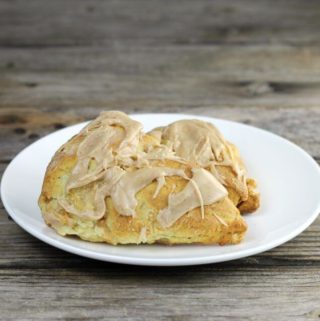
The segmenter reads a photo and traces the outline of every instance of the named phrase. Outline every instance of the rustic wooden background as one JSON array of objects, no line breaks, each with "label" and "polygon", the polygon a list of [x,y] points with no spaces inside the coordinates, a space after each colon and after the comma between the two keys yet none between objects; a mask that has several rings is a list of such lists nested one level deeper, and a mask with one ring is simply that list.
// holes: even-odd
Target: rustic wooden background
[{"label": "rustic wooden background", "polygon": [[[319,162],[320,155],[320,1],[224,1],[166,1],[144,0],[134,1],[64,0],[0,0],[0,169],[1,173],[17,152],[40,137],[57,129],[95,116],[103,109],[121,109],[128,112],[179,112],[220,117],[258,126],[284,136],[303,147]],[[220,264],[177,268],[148,268],[103,263],[68,254],[47,245],[30,236],[9,219],[1,203],[0,212],[0,320],[133,320],[185,321],[194,320],[320,320],[320,219],[297,238],[271,251],[249,258]]]}]

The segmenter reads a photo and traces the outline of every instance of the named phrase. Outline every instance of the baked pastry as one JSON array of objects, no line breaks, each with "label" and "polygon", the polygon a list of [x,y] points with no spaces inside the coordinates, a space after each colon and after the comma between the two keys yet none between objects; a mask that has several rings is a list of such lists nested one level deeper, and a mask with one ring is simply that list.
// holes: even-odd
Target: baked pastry
[{"label": "baked pastry", "polygon": [[201,120],[183,120],[177,121],[165,127],[157,128],[148,133],[156,138],[159,143],[167,146],[178,156],[190,162],[197,164],[211,172],[227,189],[229,197],[242,213],[254,212],[260,206],[260,199],[259,194],[256,190],[256,182],[252,179],[248,177],[246,168],[235,145],[225,140],[221,133],[212,124],[202,121]]},{"label": "baked pastry", "polygon": [[[208,244],[238,244],[244,236],[247,226],[237,207],[252,210],[252,206],[245,203],[250,197],[245,198],[245,192],[240,194],[236,179],[233,183],[232,174],[224,174],[214,162],[205,163],[200,159],[188,155],[194,151],[190,143],[189,151],[182,152],[177,146],[177,140],[170,134],[171,130],[177,130],[180,125],[144,134],[140,123],[131,119],[123,112],[104,112],[58,150],[48,166],[45,176],[39,202],[45,222],[62,235],[75,235],[87,241],[120,244],[160,243],[169,244],[197,243]],[[211,148],[217,156],[227,152],[219,144]],[[245,182],[247,195],[251,193],[247,179],[236,176],[239,181]],[[223,163],[228,173],[235,165]],[[242,161],[237,157],[237,164]],[[235,162],[233,156],[229,160]],[[234,192],[234,196],[229,195]]]}]

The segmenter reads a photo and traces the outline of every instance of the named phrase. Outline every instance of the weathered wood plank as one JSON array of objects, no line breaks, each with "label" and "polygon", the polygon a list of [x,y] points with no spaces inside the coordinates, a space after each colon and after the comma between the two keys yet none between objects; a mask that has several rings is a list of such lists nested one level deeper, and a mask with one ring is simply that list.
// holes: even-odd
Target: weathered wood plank
[{"label": "weathered wood plank", "polygon": [[0,161],[9,160],[23,148],[40,137],[57,129],[70,124],[94,118],[103,110],[117,109],[118,108],[127,112],[172,112],[202,115],[232,120],[252,125],[269,130],[286,138],[294,142],[302,147],[314,157],[320,160],[320,142],[318,138],[320,137],[320,128],[318,125],[320,121],[320,109],[316,107],[311,107],[307,108],[301,107],[292,108],[266,107],[254,108],[256,107],[229,107],[214,105],[210,107],[194,106],[183,106],[179,104],[173,106],[167,105],[162,101],[159,105],[147,104],[142,104],[138,107],[127,104],[119,105],[109,102],[103,107],[84,107],[78,108],[44,107],[36,109],[13,108],[0,108],[0,144],[1,148],[0,157]]},{"label": "weathered wood plank", "polygon": [[5,49],[0,51],[0,68],[2,76],[0,80],[0,107],[62,107],[79,107],[92,106],[97,107],[108,106],[151,107],[171,106],[209,106],[216,105],[239,106],[280,106],[284,107],[307,106],[318,106],[320,99],[320,47],[295,48],[287,46],[259,46],[233,47],[215,46],[205,47],[201,46],[141,48],[137,47],[122,47],[114,49],[98,48]]},{"label": "weathered wood plank", "polygon": [[36,273],[32,270],[1,270],[0,282],[2,312],[6,320],[17,320],[23,315],[23,320],[129,320],[133,321],[154,319],[171,321],[176,320],[228,320],[232,319],[241,320],[318,320],[319,310],[319,294],[320,281],[318,268],[306,267],[303,274],[294,268],[280,267],[258,270],[246,267],[236,269],[220,265],[210,266],[192,267],[180,269],[162,269],[156,268],[147,270],[142,268],[113,265],[107,265],[94,269],[82,265],[71,270],[65,269],[38,269]]},{"label": "weathered wood plank", "polygon": [[223,0],[215,1],[168,1],[164,2],[153,0],[126,1],[72,0],[67,2],[62,0],[50,1],[33,0],[26,3],[22,0],[0,2],[0,45],[5,46],[33,47],[54,46],[69,46],[102,44],[110,46],[117,46],[123,44],[145,44],[150,45],[168,43],[181,44],[201,44],[224,43],[230,44],[265,43],[286,43],[299,45],[319,43],[320,35],[320,22],[318,14],[320,5],[318,1],[266,1],[227,1]]},{"label": "weathered wood plank", "polygon": [[[297,47],[283,44],[269,45],[254,45],[238,46],[212,45],[208,46],[196,45],[179,46],[171,45],[156,45],[151,47],[134,45],[130,46],[123,45],[110,48],[103,46],[80,47],[16,48],[7,47],[0,50],[0,68],[3,77],[20,72],[26,72],[44,74],[48,72],[55,74],[63,74],[74,77],[86,72],[93,73],[123,76],[150,76],[157,77],[176,76],[209,78],[213,81],[221,80],[237,82],[246,81],[270,81],[275,82],[310,83],[319,82],[320,58],[320,46],[309,46]],[[37,85],[31,82],[19,83],[33,89]]]},{"label": "weathered wood plank", "polygon": [[137,109],[142,108],[157,109],[162,106],[167,108],[203,106],[222,106],[257,107],[266,106],[293,107],[302,106],[309,107],[319,106],[320,96],[320,81],[310,82],[299,82],[248,80],[239,81],[221,80],[210,79],[210,74],[204,75],[185,76],[181,74],[160,76],[140,75],[123,76],[99,73],[79,73],[76,77],[67,73],[26,73],[4,75],[2,82],[0,107],[20,107],[29,108],[36,107],[59,108],[63,109],[72,107],[81,108],[88,106],[97,107],[119,108],[125,106]]}]

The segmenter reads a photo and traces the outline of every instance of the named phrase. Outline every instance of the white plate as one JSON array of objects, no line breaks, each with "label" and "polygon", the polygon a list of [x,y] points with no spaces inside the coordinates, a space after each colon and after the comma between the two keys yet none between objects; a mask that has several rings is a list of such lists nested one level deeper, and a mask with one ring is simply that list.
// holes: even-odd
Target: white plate
[{"label": "white plate", "polygon": [[69,252],[91,258],[112,262],[141,265],[168,266],[189,265],[220,262],[236,259],[260,253],[280,245],[296,236],[309,226],[316,218],[320,210],[320,171],[316,162],[303,150],[287,140],[266,131],[234,122],[205,117],[174,114],[143,114],[131,116],[142,123],[146,131],[152,128],[165,125],[176,120],[195,118],[211,122],[221,130],[225,137],[237,145],[248,168],[249,174],[257,180],[261,194],[261,208],[254,214],[245,216],[249,229],[242,244],[225,246],[207,245],[164,246],[160,245],[126,246],[115,246],[104,244],[91,243],[72,238],[61,237],[45,225],[37,204],[46,167],[54,153],[64,142],[77,133],[86,124],[83,123],[60,130],[39,140],[20,152],[8,166],[3,176],[1,187],[2,199],[5,207],[15,222],[32,235],[49,244]]}]

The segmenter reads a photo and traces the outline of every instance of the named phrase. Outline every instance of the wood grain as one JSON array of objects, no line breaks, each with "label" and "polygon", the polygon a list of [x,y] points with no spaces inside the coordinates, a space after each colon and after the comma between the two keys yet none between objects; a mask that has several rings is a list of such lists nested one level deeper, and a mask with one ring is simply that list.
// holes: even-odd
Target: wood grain
[{"label": "wood grain", "polygon": [[[145,271],[141,268],[118,266],[92,268],[85,266],[71,269],[37,269],[38,282],[34,282],[34,271],[28,270],[7,270],[2,275],[2,289],[12,287],[12,283],[19,285],[19,293],[5,292],[2,302],[6,304],[5,313],[11,317],[6,320],[15,320],[21,316],[19,310],[10,304],[13,300],[24,309],[24,320],[41,320],[45,316],[47,320],[145,320],[155,319],[164,320],[192,320],[200,317],[209,320],[237,319],[242,320],[286,320],[284,316],[289,313],[291,319],[302,320],[317,320],[319,312],[315,307],[318,303],[314,295],[318,294],[319,278],[318,270],[312,266],[305,269],[307,276],[303,277],[293,269],[280,267],[269,269],[259,269],[247,267],[203,266],[199,268],[169,269],[157,269]],[[277,290],[282,293],[275,298]],[[39,303],[39,293],[41,293],[41,300]],[[244,288],[244,283],[249,285]]]},{"label": "wood grain", "polygon": [[0,28],[0,45],[8,47],[45,47],[91,45],[95,44],[113,46],[139,44],[146,44],[151,46],[161,44],[211,44],[222,43],[233,44],[264,43],[272,44],[277,43],[286,43],[296,45],[319,44],[320,26],[319,16],[320,4],[315,0],[303,1],[293,0],[289,2],[285,1],[236,1],[227,0],[211,1],[195,1],[189,0],[164,2],[155,0],[122,1],[72,0],[66,2],[62,0],[51,1],[33,0],[26,3],[22,0],[1,1],[0,10],[0,21],[5,28]]},{"label": "wood grain", "polygon": [[317,106],[320,99],[320,48],[297,48],[290,46],[270,45],[248,46],[227,46],[223,45],[205,46],[176,46],[164,47],[139,47],[135,46],[115,48],[97,47],[28,49],[10,48],[0,51],[0,70],[2,74],[0,92],[0,107],[43,108],[51,109],[80,108],[86,107],[147,109],[206,106],[277,106],[282,107]]},{"label": "wood grain", "polygon": [[[0,178],[9,161],[22,149],[37,139],[60,128],[96,117],[101,110],[120,109],[129,113],[154,112],[172,112],[204,115],[233,120],[270,130],[298,144],[320,162],[320,1],[231,0],[171,1],[143,0],[130,1],[70,0],[66,1],[22,0],[0,0]],[[270,251],[249,258],[212,265],[175,268],[136,267],[98,262],[63,252],[37,240],[25,232],[10,219],[0,200],[0,320],[128,320],[135,321],[148,320],[171,321],[208,320],[295,321],[320,319],[320,218],[295,239]]]},{"label": "wood grain", "polygon": [[137,108],[123,107],[119,108],[115,106],[98,107],[66,108],[64,112],[59,108],[28,109],[20,108],[15,109],[9,108],[0,108],[0,137],[1,153],[0,160],[10,160],[16,153],[29,144],[42,136],[71,124],[95,118],[102,110],[119,109],[129,113],[136,112],[167,112],[186,113],[198,115],[203,115],[232,120],[255,126],[269,130],[286,138],[292,141],[308,151],[316,159],[320,160],[320,128],[318,125],[320,121],[320,109],[317,107],[311,107],[281,108],[277,106],[273,107],[230,107],[220,106],[202,107],[204,106],[192,107],[176,106],[171,108],[167,106],[161,107],[154,107],[148,106]]}]

